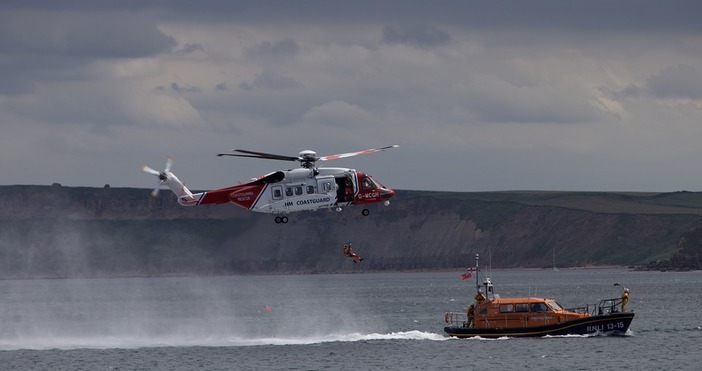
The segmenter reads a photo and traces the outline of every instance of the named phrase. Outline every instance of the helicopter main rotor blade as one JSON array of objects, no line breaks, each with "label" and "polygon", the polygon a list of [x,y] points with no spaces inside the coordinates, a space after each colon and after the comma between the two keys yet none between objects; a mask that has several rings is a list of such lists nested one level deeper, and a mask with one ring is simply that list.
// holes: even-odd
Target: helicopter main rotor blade
[{"label": "helicopter main rotor blade", "polygon": [[280,155],[268,153],[251,151],[239,149],[235,149],[231,152],[238,152],[244,154],[221,153],[216,156],[228,156],[241,157],[256,158],[277,160],[288,161],[297,161],[298,157]]},{"label": "helicopter main rotor blade", "polygon": [[141,171],[142,169],[142,173],[143,172],[157,176],[161,175],[159,174],[161,173],[145,165],[143,165]]},{"label": "helicopter main rotor blade", "polygon": [[365,154],[369,154],[390,149],[399,147],[399,145],[392,145],[388,146],[379,148],[362,150],[363,151],[352,152],[340,154],[331,155],[320,157],[319,160],[322,161],[332,160],[344,158]]},{"label": "helicopter main rotor blade", "polygon": [[170,170],[174,161],[174,157],[168,155],[166,164],[164,170],[165,174],[166,173],[170,172]]}]

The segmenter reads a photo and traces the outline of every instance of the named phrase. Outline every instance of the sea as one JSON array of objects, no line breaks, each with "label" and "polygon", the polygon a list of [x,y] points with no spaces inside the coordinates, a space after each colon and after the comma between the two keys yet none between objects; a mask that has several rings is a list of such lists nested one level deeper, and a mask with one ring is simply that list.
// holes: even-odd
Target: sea
[{"label": "sea", "polygon": [[563,307],[574,307],[620,296],[623,286],[631,290],[628,308],[637,314],[626,336],[572,336],[533,338],[463,339],[449,338],[443,333],[445,311],[465,311],[475,291],[475,279],[461,280],[462,271],[286,275],[260,275],[193,277],[1,280],[0,285],[0,370],[437,370],[466,369],[525,370],[698,370],[702,368],[702,272],[644,272],[625,269],[586,268],[551,270],[492,270],[487,272],[500,296],[537,296],[555,298]]}]

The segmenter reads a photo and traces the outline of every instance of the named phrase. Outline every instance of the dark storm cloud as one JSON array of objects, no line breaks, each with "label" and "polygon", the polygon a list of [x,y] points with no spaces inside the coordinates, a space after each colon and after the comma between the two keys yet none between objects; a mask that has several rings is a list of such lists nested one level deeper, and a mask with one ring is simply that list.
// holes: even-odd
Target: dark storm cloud
[{"label": "dark storm cloud", "polygon": [[653,96],[660,98],[679,98],[698,99],[702,98],[702,75],[692,66],[680,64],[676,66],[666,68],[657,75],[651,76],[647,81],[647,86]]},{"label": "dark storm cloud", "polygon": [[[694,139],[699,137],[702,33],[702,1],[600,0],[569,2],[561,0],[351,1],[128,0],[107,2],[90,0],[0,1],[0,122],[11,123],[0,136],[0,160],[7,182],[61,182],[74,185],[145,185],[137,168],[143,160],[179,150],[178,174],[205,187],[231,182],[231,172],[194,163],[210,164],[212,147],[248,143],[261,149],[277,145],[296,150],[307,147],[328,153],[391,143],[413,143],[393,154],[356,159],[347,164],[374,163],[388,182],[418,189],[501,189],[527,187],[605,188],[676,189],[671,184],[701,184],[682,180],[679,173],[671,183],[651,174],[651,168],[691,168],[700,154]],[[558,168],[518,166],[513,159],[533,159],[535,150],[574,174],[586,167],[620,175],[622,169],[641,168],[640,177],[563,177]],[[515,175],[508,182],[498,174],[529,174],[532,184]],[[468,157],[479,158],[480,164],[466,164]],[[683,106],[657,99],[683,100]],[[96,177],[93,169],[111,169]],[[576,167],[564,158],[582,161]],[[419,167],[425,176],[413,177]],[[462,169],[448,174],[445,168]]]},{"label": "dark storm cloud", "polygon": [[202,89],[196,86],[182,86],[175,82],[172,82],[170,86],[171,90],[172,90],[178,93],[198,93],[202,92]]},{"label": "dark storm cloud", "polygon": [[384,26],[382,41],[388,44],[405,44],[422,48],[430,48],[435,46],[439,46],[447,44],[451,42],[451,35],[447,32],[432,26],[421,24],[414,25],[394,26]]},{"label": "dark storm cloud", "polygon": [[294,56],[299,52],[300,48],[294,40],[290,39],[285,39],[272,43],[267,41],[259,44],[252,48],[247,49],[247,55],[252,58],[281,58],[290,56]]},{"label": "dark storm cloud", "polygon": [[145,16],[119,13],[99,13],[41,12],[33,13],[20,12],[13,14],[0,14],[0,52],[4,55],[67,55],[73,58],[131,58],[148,56],[167,51],[177,44],[174,39],[158,30],[154,21]]},{"label": "dark storm cloud", "polygon": [[[425,1],[421,0],[389,1],[360,0],[350,1],[303,0],[299,1],[276,0],[272,1],[254,1],[205,0],[196,2],[181,0],[160,0],[147,2],[135,1],[117,2],[107,6],[154,9],[173,17],[197,19],[204,17],[225,21],[252,22],[289,20],[294,19],[305,22],[338,23],[378,22],[393,23],[400,19],[405,23],[430,23],[440,22],[472,28],[535,28],[571,30],[577,32],[584,30],[600,31],[615,30],[635,30],[676,32],[702,29],[699,16],[702,12],[702,2],[691,0],[660,1],[656,0],[600,0],[580,1],[544,0],[524,1],[502,0],[473,0]],[[70,2],[80,6],[97,7],[92,0]],[[46,2],[51,4],[64,2]]]},{"label": "dark storm cloud", "polygon": [[631,84],[618,91],[606,93],[615,99],[632,98],[638,98],[647,96],[664,99],[689,99],[693,100],[702,99],[702,73],[698,72],[696,68],[685,64],[679,64],[679,65],[667,67],[658,73],[649,77],[643,85]]},{"label": "dark storm cloud", "polygon": [[176,51],[176,53],[181,54],[190,54],[198,52],[204,52],[204,48],[202,45],[193,43],[187,43],[181,48]]},{"label": "dark storm cloud", "polygon": [[0,94],[18,94],[30,91],[35,87],[37,81],[86,78],[83,72],[88,64],[101,59],[130,58],[147,57],[168,51],[177,44],[174,39],[158,30],[154,21],[145,16],[126,13],[95,13],[51,12],[43,11],[31,12],[20,10],[15,12],[9,11],[0,13],[0,58],[2,66],[0,70]]},{"label": "dark storm cloud", "polygon": [[576,31],[589,30],[634,30],[679,32],[702,29],[699,16],[702,12],[702,2],[694,0],[673,0],[669,1],[647,0],[599,0],[581,1],[543,0],[525,1],[503,0],[448,0],[426,1],[420,0],[388,1],[363,0],[349,1],[305,0],[295,1],[281,0],[241,1],[233,0],[204,0],[195,2],[183,0],[155,0],[151,1],[131,0],[108,2],[88,0],[66,0],[62,1],[44,0],[7,0],[0,3],[0,10],[39,9],[54,11],[62,10],[151,12],[159,17],[167,17],[198,22],[204,19],[229,22],[252,22],[289,20],[293,19],[304,22],[315,21],[324,23],[393,22],[400,20],[406,23],[433,23],[437,21],[466,27],[515,28],[559,28]]},{"label": "dark storm cloud", "polygon": [[244,82],[240,84],[240,87],[245,90],[264,89],[277,90],[301,88],[302,84],[292,78],[287,77],[270,70],[266,69],[261,74],[257,75],[253,82],[251,83]]}]

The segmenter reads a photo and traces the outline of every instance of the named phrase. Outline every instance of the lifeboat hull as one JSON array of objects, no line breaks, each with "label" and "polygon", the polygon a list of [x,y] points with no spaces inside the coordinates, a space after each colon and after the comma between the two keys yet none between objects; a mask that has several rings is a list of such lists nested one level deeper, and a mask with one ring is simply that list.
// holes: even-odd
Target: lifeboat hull
[{"label": "lifeboat hull", "polygon": [[634,312],[620,312],[603,315],[596,315],[560,323],[548,325],[532,327],[506,328],[475,328],[448,326],[443,329],[449,336],[462,338],[469,337],[495,338],[506,337],[535,337],[552,336],[575,335],[625,335],[634,317]]}]

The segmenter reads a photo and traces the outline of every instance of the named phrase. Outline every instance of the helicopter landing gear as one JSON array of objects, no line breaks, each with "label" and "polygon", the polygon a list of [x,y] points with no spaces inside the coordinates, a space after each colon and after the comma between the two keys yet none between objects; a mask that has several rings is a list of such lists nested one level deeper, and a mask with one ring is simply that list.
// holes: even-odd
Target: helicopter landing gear
[{"label": "helicopter landing gear", "polygon": [[364,216],[368,216],[370,212],[368,209],[363,209],[362,211],[362,215]]},{"label": "helicopter landing gear", "polygon": [[274,220],[276,221],[274,222],[278,224],[282,223],[284,224],[288,223],[288,217],[286,216],[281,216],[283,217],[277,216],[276,216]]}]

